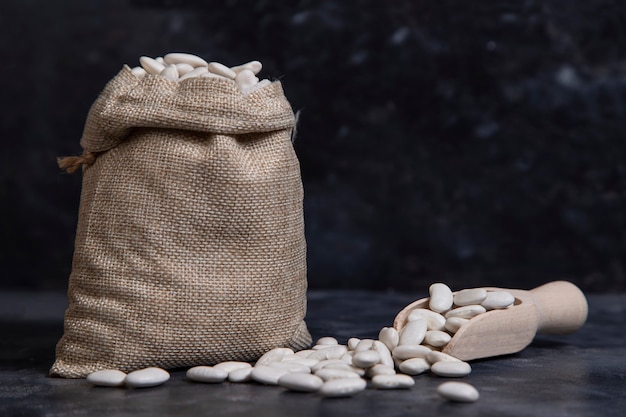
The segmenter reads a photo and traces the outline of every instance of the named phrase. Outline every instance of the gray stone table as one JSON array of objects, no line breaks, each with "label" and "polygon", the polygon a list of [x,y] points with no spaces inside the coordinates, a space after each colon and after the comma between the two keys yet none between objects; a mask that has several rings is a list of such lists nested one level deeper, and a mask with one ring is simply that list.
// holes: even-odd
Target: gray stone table
[{"label": "gray stone table", "polygon": [[[517,354],[472,362],[473,372],[463,380],[473,384],[481,393],[480,401],[470,404],[448,403],[437,396],[436,388],[444,379],[427,375],[415,376],[416,385],[409,390],[387,391],[369,389],[352,398],[326,399],[314,394],[291,393],[281,388],[254,384],[234,384],[206,385],[186,381],[184,370],[173,370],[171,380],[159,387],[147,389],[93,388],[83,380],[70,380],[47,377],[47,371],[53,360],[55,343],[62,333],[62,315],[66,298],[59,294],[24,294],[2,293],[0,301],[0,416],[119,416],[252,416],[256,417],[307,416],[482,416],[626,416],[626,295],[589,294],[590,314],[587,324],[576,334],[565,336],[538,336],[530,347]],[[375,337],[382,326],[390,325],[396,313],[405,305],[423,295],[337,291],[316,291],[309,294],[308,324],[314,337],[334,336],[344,342],[350,337]]]}]

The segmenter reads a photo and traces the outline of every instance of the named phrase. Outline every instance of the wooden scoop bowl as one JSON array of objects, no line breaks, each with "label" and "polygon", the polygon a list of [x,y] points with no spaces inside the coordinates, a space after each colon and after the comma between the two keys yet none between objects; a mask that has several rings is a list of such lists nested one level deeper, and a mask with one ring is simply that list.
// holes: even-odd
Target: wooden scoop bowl
[{"label": "wooden scoop bowl", "polygon": [[[492,310],[474,317],[457,331],[442,351],[464,361],[515,353],[521,351],[531,343],[537,333],[550,334],[566,334],[575,332],[585,323],[588,312],[587,300],[581,290],[572,283],[565,281],[553,281],[529,291],[513,289],[484,288],[488,291],[509,291],[515,298],[514,304],[506,309]],[[404,327],[411,311],[417,308],[428,308],[429,298],[423,298],[410,304],[398,313],[394,321],[394,328],[399,331]]]}]

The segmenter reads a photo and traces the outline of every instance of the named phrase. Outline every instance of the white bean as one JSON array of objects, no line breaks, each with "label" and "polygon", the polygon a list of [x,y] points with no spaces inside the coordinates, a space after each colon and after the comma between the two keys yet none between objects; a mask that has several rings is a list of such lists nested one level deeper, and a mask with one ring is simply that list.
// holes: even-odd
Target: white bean
[{"label": "white bean", "polygon": [[367,384],[365,380],[360,378],[349,378],[345,379],[336,379],[325,382],[319,390],[320,395],[327,397],[345,397],[354,395],[366,389]]},{"label": "white bean", "polygon": [[371,349],[374,343],[374,339],[363,339],[358,342],[358,343],[354,349],[355,352],[366,351]]},{"label": "white bean", "polygon": [[225,361],[227,362],[222,362],[215,365],[214,368],[221,369],[225,370],[228,374],[229,373],[235,370],[245,368],[251,368],[252,366],[251,364],[246,362],[232,361]]},{"label": "white bean", "polygon": [[204,78],[215,78],[225,80],[230,80],[229,78],[224,76],[220,75],[210,72],[206,72],[199,75],[199,77]]},{"label": "white bean", "polygon": [[208,69],[205,67],[197,67],[191,71],[186,73],[185,74],[180,76],[179,81],[181,81],[188,78],[194,78],[208,72]]},{"label": "white bean", "polygon": [[439,361],[431,365],[430,371],[438,376],[447,377],[462,377],[471,374],[471,366],[467,362],[459,361]]},{"label": "white bean", "polygon": [[456,308],[449,311],[445,314],[446,319],[454,317],[458,317],[463,318],[470,319],[478,315],[485,313],[486,311],[485,307],[478,305],[468,305]]},{"label": "white bean", "polygon": [[284,369],[291,373],[311,373],[311,368],[292,361],[287,361],[285,362],[272,362],[266,365],[270,367]]},{"label": "white bean", "polygon": [[315,375],[302,373],[291,373],[281,376],[278,380],[278,385],[293,391],[304,392],[316,392],[320,389],[324,382],[321,378]]},{"label": "white bean", "polygon": [[318,344],[311,346],[311,349],[315,351],[315,350],[319,350],[330,346],[328,345],[316,345]]},{"label": "white bean", "polygon": [[417,375],[425,372],[430,369],[430,364],[426,359],[422,358],[412,358],[401,362],[398,367],[401,372],[410,375]]},{"label": "white bean", "polygon": [[342,364],[337,364],[329,365],[321,369],[334,369],[353,372],[354,373],[360,376],[365,376],[366,372],[365,370],[346,363]]},{"label": "white bean", "polygon": [[290,356],[285,356],[282,361],[284,363],[295,363],[311,368],[320,362],[318,361],[313,359],[303,358],[296,355],[288,355]]},{"label": "white bean", "polygon": [[380,363],[381,359],[381,356],[379,352],[372,350],[368,350],[366,351],[356,352],[353,357],[352,362],[354,366],[365,369]]},{"label": "white bean", "polygon": [[446,319],[446,323],[445,326],[446,330],[453,334],[455,334],[463,325],[469,321],[469,320],[464,318],[458,317],[452,317],[448,319]]},{"label": "white bean", "polygon": [[257,61],[250,61],[250,62],[237,66],[230,68],[236,73],[238,73],[245,69],[252,71],[254,75],[258,74],[261,70],[262,66],[261,62]]},{"label": "white bean", "polygon": [[377,375],[394,375],[397,373],[396,372],[393,366],[391,367],[381,364],[377,364],[367,369],[366,374],[368,377],[372,378]]},{"label": "white bean", "polygon": [[432,351],[430,352],[429,352],[425,359],[431,364],[442,361],[456,361],[456,362],[460,361],[459,359],[445,353],[436,351]]},{"label": "white bean", "polygon": [[118,387],[124,385],[126,373],[118,370],[114,370],[102,370],[96,371],[88,375],[86,379],[89,383],[95,386],[110,387]]},{"label": "white bean", "polygon": [[399,335],[399,339],[398,346],[407,345],[417,345],[421,344],[425,336],[427,329],[427,321],[423,318],[418,318],[415,320],[407,323],[407,324],[401,331]]},{"label": "white bean", "polygon": [[336,344],[316,344],[310,349],[314,350],[318,350],[330,347],[343,346],[347,348],[347,346]]},{"label": "white bean", "polygon": [[377,375],[372,378],[372,385],[379,389],[407,389],[413,386],[415,383],[414,379],[408,375],[397,374],[395,375]]},{"label": "white bean", "polygon": [[144,388],[157,386],[163,384],[170,378],[170,374],[163,369],[154,367],[144,368],[130,373],[126,376],[125,381],[126,386],[133,388]]},{"label": "white bean", "polygon": [[288,348],[274,348],[267,352],[258,359],[255,366],[260,365],[266,365],[272,362],[278,362],[282,360],[286,355],[290,355],[294,354],[293,350]]},{"label": "white bean", "polygon": [[440,283],[435,283],[430,286],[429,289],[430,298],[429,303],[429,308],[435,312],[442,313],[448,310],[452,307],[453,301],[453,295],[451,290],[446,284]]},{"label": "white bean", "polygon": [[348,364],[352,364],[352,359],[354,352],[350,351],[346,352],[340,359],[341,360]]},{"label": "white bean", "polygon": [[394,369],[399,369],[400,364],[404,361],[403,360],[395,358],[394,359]]},{"label": "white bean", "polygon": [[380,356],[380,363],[393,368],[394,364],[392,356],[390,351],[385,344],[378,340],[374,342],[374,346],[373,344],[372,350],[378,352]]},{"label": "white bean", "polygon": [[184,53],[167,53],[163,58],[164,61],[169,64],[174,64],[183,63],[191,65],[193,67],[207,67],[209,64],[202,58],[192,54]]},{"label": "white bean", "polygon": [[138,66],[131,69],[132,74],[136,76],[136,77],[140,79],[144,77],[147,73],[143,67]]},{"label": "white bean", "polygon": [[262,365],[253,367],[250,375],[253,380],[259,382],[263,384],[272,385],[278,385],[278,379],[285,374],[289,373],[289,369],[280,368],[276,368],[268,366]]},{"label": "white bean", "polygon": [[431,310],[425,309],[413,309],[407,318],[408,321],[413,321],[421,317],[425,319],[427,323],[427,330],[445,330],[445,317],[438,313]]},{"label": "white bean", "polygon": [[378,337],[381,342],[385,344],[391,352],[398,344],[399,339],[399,335],[396,329],[392,327],[383,327],[380,331]]},{"label": "white bean", "polygon": [[465,289],[458,292],[453,296],[453,301],[455,305],[460,306],[464,306],[468,305],[479,304],[485,299],[487,295],[487,291],[482,288],[476,288],[472,289]]},{"label": "white bean", "polygon": [[305,349],[307,350],[302,350],[294,353],[295,356],[304,358],[308,358],[309,355],[315,351],[311,349]]},{"label": "white bean", "polygon": [[424,358],[433,350],[423,345],[403,345],[395,348],[392,353],[392,356],[397,359],[404,360],[414,358]]},{"label": "white bean", "polygon": [[176,65],[168,65],[161,71],[160,75],[164,78],[173,81],[178,81],[179,76],[178,71]]},{"label": "white bean", "polygon": [[463,382],[449,381],[451,382],[446,382],[440,385],[437,389],[438,394],[447,400],[459,402],[476,402],[479,398],[479,392],[472,385]]},{"label": "white bean", "polygon": [[240,72],[236,74],[235,81],[240,91],[245,93],[247,90],[259,82],[259,80],[254,74],[251,70],[245,69]]},{"label": "white bean", "polygon": [[236,383],[247,382],[252,380],[251,376],[252,370],[255,368],[242,368],[235,370],[231,371],[228,375],[228,380],[231,382]]},{"label": "white bean", "polygon": [[352,337],[354,338],[352,338],[348,339],[348,347],[350,351],[354,350],[361,340],[361,339]]},{"label": "white bean", "polygon": [[237,75],[234,71],[222,64],[217,62],[212,62],[208,64],[208,68],[209,72],[219,75],[220,75],[233,80],[235,79]]},{"label": "white bean", "polygon": [[339,344],[336,338],[332,337],[323,337],[319,339],[318,340],[316,344],[319,345],[337,345]]},{"label": "white bean", "polygon": [[424,343],[434,347],[442,347],[446,345],[451,340],[451,336],[447,333],[442,331],[436,330],[427,331],[424,339]]},{"label": "white bean", "polygon": [[310,359],[314,359],[319,361],[329,359],[339,359],[347,353],[347,348],[341,344],[336,346],[330,346],[316,350],[307,357]]},{"label": "white bean", "polygon": [[183,63],[179,63],[174,65],[176,66],[179,76],[179,77],[188,73],[194,70],[194,66],[193,68],[191,65]]},{"label": "white bean", "polygon": [[347,363],[341,359],[329,359],[327,360],[323,360],[316,363],[315,365],[311,366],[311,372],[315,372],[327,366],[338,365],[343,365]]},{"label": "white bean", "polygon": [[207,383],[220,383],[224,381],[228,378],[229,373],[226,369],[207,366],[197,366],[189,369],[186,373],[187,378],[193,381]]},{"label": "white bean", "polygon": [[481,304],[484,307],[488,310],[499,309],[506,308],[514,304],[515,298],[512,294],[506,291],[489,291],[485,299]]},{"label": "white bean", "polygon": [[157,75],[161,73],[165,67],[164,65],[158,62],[154,58],[143,56],[139,58],[140,64],[144,69],[147,73]]},{"label": "white bean", "polygon": [[314,373],[315,375],[326,381],[336,379],[357,378],[361,378],[357,373],[350,371],[341,369],[323,368]]}]

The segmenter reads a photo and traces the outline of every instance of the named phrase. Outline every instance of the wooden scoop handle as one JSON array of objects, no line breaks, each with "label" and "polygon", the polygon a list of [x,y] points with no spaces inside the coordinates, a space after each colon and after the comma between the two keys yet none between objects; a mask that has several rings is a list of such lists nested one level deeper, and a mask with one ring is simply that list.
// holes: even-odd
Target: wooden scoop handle
[{"label": "wooden scoop handle", "polygon": [[585,323],[588,313],[588,306],[586,298],[580,289],[572,283],[565,281],[553,281],[529,291],[531,297],[537,309],[538,317],[538,323],[537,332],[547,334],[565,334],[574,332],[580,328]]}]

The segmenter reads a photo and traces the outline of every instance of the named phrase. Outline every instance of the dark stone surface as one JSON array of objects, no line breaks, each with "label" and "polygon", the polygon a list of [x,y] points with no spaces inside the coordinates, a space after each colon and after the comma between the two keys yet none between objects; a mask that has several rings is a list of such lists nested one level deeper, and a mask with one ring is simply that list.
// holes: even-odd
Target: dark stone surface
[{"label": "dark stone surface", "polygon": [[0,3],[0,76],[4,80],[0,119],[0,266],[5,273],[1,288],[64,289],[69,275],[80,188],[80,175],[62,175],[55,165],[55,156],[80,153],[78,143],[87,110],[107,81],[115,75],[123,63],[136,64],[140,55],[158,56],[171,51],[187,51],[231,65],[259,58],[265,65],[262,76],[281,79],[295,110],[303,110],[295,147],[302,163],[311,285],[315,288],[345,288],[419,290],[436,279],[458,288],[484,284],[527,288],[565,275],[588,291],[625,290],[626,213],[626,63],[626,6],[620,0],[572,1],[567,0],[399,1],[225,1],[218,4],[198,0],[26,1],[11,0]]},{"label": "dark stone surface", "polygon": [[[578,333],[566,336],[538,336],[528,348],[518,354],[472,362],[473,372],[462,380],[473,384],[480,392],[481,398],[474,404],[454,404],[443,401],[436,395],[436,387],[447,379],[424,375],[415,377],[416,385],[409,390],[395,391],[367,390],[349,399],[324,399],[315,394],[300,394],[288,392],[281,388],[250,384],[205,385],[186,381],[183,370],[172,371],[172,379],[162,386],[149,389],[95,388],[83,381],[47,378],[46,373],[52,362],[54,346],[62,331],[61,317],[64,306],[64,296],[45,297],[28,294],[4,294],[1,301],[13,300],[0,309],[0,327],[3,337],[0,341],[0,415],[7,417],[20,416],[119,416],[249,416],[267,417],[296,416],[427,416],[436,415],[459,416],[545,416],[556,417],[599,416],[623,416],[626,411],[626,397],[624,393],[626,338],[623,330],[626,323],[626,295],[593,295],[589,297],[590,311],[588,322]],[[334,336],[345,342],[348,337],[376,337],[379,329],[390,324],[400,308],[424,294],[405,295],[364,292],[315,291],[310,294],[308,322],[314,337]],[[15,309],[15,305],[43,306],[38,312]]]}]

